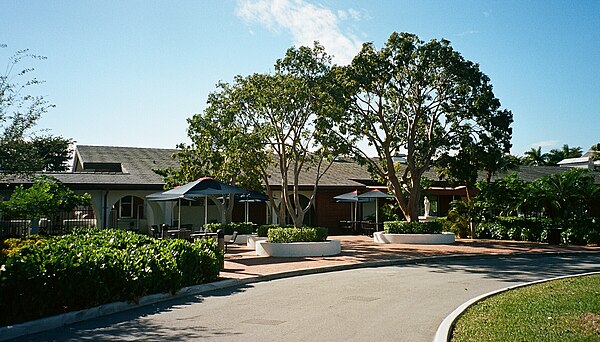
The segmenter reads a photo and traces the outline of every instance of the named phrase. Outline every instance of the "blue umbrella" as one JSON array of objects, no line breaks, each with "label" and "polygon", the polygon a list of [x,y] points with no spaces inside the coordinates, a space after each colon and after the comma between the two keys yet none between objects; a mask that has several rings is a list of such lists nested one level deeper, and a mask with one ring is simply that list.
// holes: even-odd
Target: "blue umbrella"
[{"label": "blue umbrella", "polygon": [[[205,225],[207,222],[207,211],[208,213],[207,199],[208,195],[245,194],[249,192],[245,190],[222,182],[221,182],[209,177],[204,177],[197,180],[174,188],[163,192],[152,194],[145,197],[149,200],[162,201],[188,199],[193,199],[197,197],[205,197]],[[178,223],[180,225],[180,219]]]},{"label": "blue umbrella", "polygon": [[375,199],[376,223],[376,230],[378,231],[378,200],[380,198],[393,198],[393,196],[387,193],[382,192],[377,189],[376,189],[369,191],[369,192],[358,195],[358,198],[370,199],[374,198]]}]

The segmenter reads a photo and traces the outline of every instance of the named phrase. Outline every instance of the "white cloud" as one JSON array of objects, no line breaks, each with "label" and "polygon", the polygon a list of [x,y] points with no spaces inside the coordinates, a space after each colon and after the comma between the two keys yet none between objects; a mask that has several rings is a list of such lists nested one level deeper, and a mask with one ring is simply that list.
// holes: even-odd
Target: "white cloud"
[{"label": "white cloud", "polygon": [[560,142],[559,140],[548,140],[544,141],[540,141],[535,143],[530,144],[532,148],[536,148],[540,147],[543,149],[548,149],[555,148],[559,146]]},{"label": "white cloud", "polygon": [[477,34],[480,32],[477,30],[468,30],[470,31],[466,31],[459,33],[455,34],[455,35],[460,37],[470,35]]},{"label": "white cloud", "polygon": [[340,27],[340,21],[349,20],[359,21],[364,17],[359,10],[352,9],[335,11],[322,5],[315,5],[302,0],[244,0],[239,2],[235,14],[249,23],[254,23],[262,25],[273,32],[289,32],[292,36],[293,44],[297,46],[307,45],[311,47],[314,41],[319,41],[325,48],[328,53],[334,56],[334,61],[339,64],[348,64],[363,45],[360,39],[348,29],[344,30]]}]

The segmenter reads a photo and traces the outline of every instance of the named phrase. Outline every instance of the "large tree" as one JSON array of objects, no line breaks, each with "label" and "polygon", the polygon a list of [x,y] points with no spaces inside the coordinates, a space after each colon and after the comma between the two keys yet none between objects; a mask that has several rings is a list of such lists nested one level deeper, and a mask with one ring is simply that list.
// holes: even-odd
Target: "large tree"
[{"label": "large tree", "polygon": [[[237,85],[241,90],[240,116],[245,125],[253,132],[261,136],[266,148],[273,154],[275,166],[280,175],[279,184],[281,191],[279,198],[278,215],[280,223],[284,223],[286,215],[296,227],[302,226],[306,214],[314,204],[317,189],[320,180],[332,164],[334,157],[343,151],[344,145],[339,142],[337,137],[327,125],[330,122],[323,119],[325,115],[339,110],[338,103],[328,90],[330,83],[331,58],[324,51],[322,45],[316,44],[312,47],[289,48],[284,57],[275,63],[275,74],[255,74],[245,78],[238,78]],[[307,203],[303,203],[300,196],[301,174],[310,175],[312,190]],[[265,173],[265,183],[271,199],[273,198],[271,178]],[[274,201],[270,203],[275,206]]]},{"label": "large tree", "polygon": [[[238,99],[240,90],[225,83],[219,83],[216,91],[210,94],[207,102],[208,106],[202,114],[196,114],[187,120],[189,125],[187,132],[191,144],[178,144],[179,151],[173,156],[180,162],[179,168],[170,168],[154,171],[164,177],[166,189],[203,177],[209,176],[224,182],[249,190],[255,190],[260,188],[269,159],[268,152],[264,147],[261,137],[253,133],[239,119],[240,108]],[[225,222],[231,222],[234,200],[223,196],[220,200],[214,196],[210,196],[211,200],[218,205],[225,216],[221,218]]]},{"label": "large tree", "polygon": [[[160,171],[171,186],[206,175],[250,189],[258,189],[263,183],[269,196],[271,206],[277,211],[280,224],[285,223],[287,216],[296,227],[302,226],[306,214],[313,205],[319,180],[330,166],[341,145],[333,141],[336,137],[324,126],[326,122],[320,119],[324,111],[339,110],[334,99],[325,89],[330,75],[331,63],[322,46],[316,44],[312,47],[289,48],[284,57],[276,62],[274,74],[255,74],[245,77],[237,76],[232,84],[220,84],[217,91],[209,97],[207,110],[201,115],[196,115],[189,120],[188,135],[192,141],[192,145],[180,145],[179,159],[181,168]],[[313,188],[307,204],[302,201],[300,196],[301,174],[312,174]],[[273,178],[282,191],[277,204],[273,191]],[[281,174],[281,178],[275,177],[273,173]]]},{"label": "large tree", "polygon": [[[344,116],[332,118],[337,124],[337,131],[347,144],[354,147],[358,161],[367,165],[373,176],[385,180],[405,217],[410,221],[418,219],[418,206],[421,196],[421,179],[424,172],[461,151],[463,146],[500,156],[508,152],[510,146],[512,114],[509,110],[500,110],[500,101],[494,96],[489,78],[479,70],[478,65],[465,59],[444,40],[433,40],[426,43],[413,34],[403,33],[393,33],[383,48],[378,50],[370,43],[364,44],[362,49],[349,66],[338,68],[337,80],[343,82],[342,92],[347,98],[347,110]],[[376,150],[377,158],[370,158],[368,151],[358,145],[358,141],[365,141]],[[397,152],[406,152],[406,165],[394,163]]]},{"label": "large tree", "polygon": [[[29,67],[20,68],[20,64],[26,59],[40,60],[46,58],[32,54],[27,50],[20,50],[10,57],[4,74],[0,74],[0,169],[1,173],[25,174],[37,171],[64,171],[67,167],[66,163],[70,159],[72,140],[63,138],[59,136],[39,135],[33,130],[39,120],[49,109],[55,107],[41,96],[31,95],[32,88],[43,82],[29,75],[35,70]],[[4,49],[7,45],[0,45]]]}]

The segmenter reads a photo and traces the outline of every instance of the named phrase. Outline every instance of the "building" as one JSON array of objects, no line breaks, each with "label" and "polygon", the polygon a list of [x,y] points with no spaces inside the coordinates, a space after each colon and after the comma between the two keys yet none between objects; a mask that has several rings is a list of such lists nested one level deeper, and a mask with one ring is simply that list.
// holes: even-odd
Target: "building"
[{"label": "building", "polygon": [[[94,226],[102,228],[114,227],[124,229],[131,229],[147,232],[150,226],[163,224],[176,225],[180,211],[182,224],[192,225],[193,229],[199,229],[205,221],[217,222],[221,216],[218,208],[210,199],[207,204],[207,215],[205,219],[204,198],[193,201],[152,202],[145,199],[147,195],[163,190],[164,181],[152,170],[178,166],[178,161],[172,157],[178,150],[168,149],[78,145],[75,150],[72,170],[68,172],[48,173],[78,193],[89,193],[92,198],[91,208],[87,211],[74,212],[72,216],[63,220],[65,224]],[[339,158],[335,160],[329,170],[320,180],[313,207],[304,219],[307,225],[328,227],[332,235],[343,232],[340,221],[349,220],[353,214],[348,203],[337,203],[335,196],[356,190],[362,193],[375,188],[385,191],[386,187],[372,180],[366,168],[352,161]],[[433,180],[435,185],[423,192],[430,202],[431,216],[446,216],[451,200],[466,199],[465,186],[451,186],[442,180],[432,171],[424,175]],[[265,203],[249,203],[250,221],[258,224],[277,223],[276,212]],[[518,173],[522,180],[531,181],[546,175],[564,172],[564,168],[522,166]],[[301,202],[308,203],[314,185],[314,175],[307,173],[300,176],[299,183]],[[360,221],[375,215],[375,202],[361,204]],[[275,199],[279,197],[281,176],[274,171],[270,181],[273,186]],[[244,221],[244,205],[236,204],[234,208],[234,221]],[[22,181],[10,184],[2,194],[6,198],[13,187]],[[596,173],[596,183],[600,185],[600,173]]]}]

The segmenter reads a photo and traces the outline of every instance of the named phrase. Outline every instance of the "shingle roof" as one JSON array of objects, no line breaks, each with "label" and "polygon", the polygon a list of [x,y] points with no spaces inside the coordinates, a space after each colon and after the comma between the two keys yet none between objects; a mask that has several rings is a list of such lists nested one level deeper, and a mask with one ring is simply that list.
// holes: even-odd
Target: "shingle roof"
[{"label": "shingle roof", "polygon": [[[178,150],[172,149],[78,145],[76,149],[74,164],[80,163],[83,167],[88,163],[120,163],[122,167],[122,172],[89,172],[81,168],[74,168],[75,172],[61,173],[48,173],[64,183],[89,188],[118,187],[129,187],[159,189],[164,185],[163,178],[151,170],[179,166],[178,161],[171,156]],[[348,160],[336,160],[319,182],[319,187],[353,187],[358,188],[370,185],[376,185],[365,167]],[[532,181],[547,175],[565,172],[568,168],[553,166],[521,166],[518,171],[510,171],[495,175],[492,179],[499,179],[513,172],[518,172],[521,178],[526,181]],[[300,174],[299,186],[310,186],[314,183],[315,175],[314,168]],[[281,181],[281,176],[277,168],[273,167],[271,171],[270,185],[279,185]],[[440,177],[431,169],[424,174],[428,178],[437,181]],[[591,172],[595,176],[596,184],[600,184],[600,172]],[[484,174],[480,173],[480,179],[483,179]]]},{"label": "shingle roof", "polygon": [[[164,184],[162,177],[155,173],[152,169],[160,169],[168,167],[178,167],[179,162],[171,157],[178,151],[174,149],[144,148],[126,147],[104,146],[77,145],[75,153],[73,173],[55,174],[54,176],[65,183],[104,184],[159,185]],[[86,168],[87,165],[98,164],[106,163],[120,163],[122,172],[89,172]]]}]

